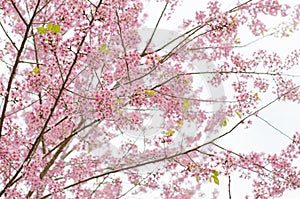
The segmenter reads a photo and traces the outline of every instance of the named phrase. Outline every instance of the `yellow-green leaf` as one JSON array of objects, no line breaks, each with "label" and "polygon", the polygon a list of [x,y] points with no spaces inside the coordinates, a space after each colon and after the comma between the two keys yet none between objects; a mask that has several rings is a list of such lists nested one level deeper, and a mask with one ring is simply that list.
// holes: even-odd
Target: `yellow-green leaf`
[{"label": "yellow-green leaf", "polygon": [[241,114],[239,112],[235,112],[240,119],[242,118]]},{"label": "yellow-green leaf", "polygon": [[196,182],[199,183],[200,179],[200,177],[198,176],[196,176]]},{"label": "yellow-green leaf", "polygon": [[213,170],[212,169],[212,173],[214,176],[218,176],[219,175],[218,172],[219,171]]},{"label": "yellow-green leaf", "polygon": [[60,33],[61,32],[60,27],[60,25],[58,24],[57,24],[53,25],[53,27],[51,29],[52,32],[55,33]]},{"label": "yellow-green leaf", "polygon": [[183,124],[183,120],[179,120],[177,124],[177,127],[181,127]]},{"label": "yellow-green leaf", "polygon": [[237,11],[233,17],[235,20],[238,14]]},{"label": "yellow-green leaf", "polygon": [[257,101],[261,99],[258,97],[258,93],[256,93],[254,94],[256,102]]},{"label": "yellow-green leaf", "polygon": [[118,98],[117,99],[116,97],[115,102],[119,104],[122,103],[122,100]]},{"label": "yellow-green leaf", "polygon": [[187,110],[191,105],[188,99],[184,99],[183,109],[185,113]]},{"label": "yellow-green leaf", "polygon": [[46,34],[47,32],[47,31],[42,25],[41,27],[37,27],[37,32],[40,34]]},{"label": "yellow-green leaf", "polygon": [[155,95],[155,91],[153,90],[147,90],[145,91],[146,95],[151,96]]},{"label": "yellow-green leaf", "polygon": [[107,48],[106,44],[101,44],[100,49],[99,47],[99,51],[100,53],[104,52],[108,54],[110,53],[110,52]]},{"label": "yellow-green leaf", "polygon": [[53,26],[53,24],[52,23],[48,23],[46,27],[46,28],[48,31],[52,30]]},{"label": "yellow-green leaf", "polygon": [[164,133],[167,135],[172,135],[176,132],[173,130],[170,130]]},{"label": "yellow-green leaf", "polygon": [[37,66],[33,68],[33,70],[34,74],[38,74],[39,72],[39,68]]},{"label": "yellow-green leaf", "polygon": [[159,56],[154,59],[157,61],[161,60],[161,59]]},{"label": "yellow-green leaf", "polygon": [[188,79],[183,79],[183,81],[186,85],[187,84],[190,82]]},{"label": "yellow-green leaf", "polygon": [[122,113],[121,108],[118,108],[118,114],[121,115],[122,115]]},{"label": "yellow-green leaf", "polygon": [[221,122],[220,126],[225,127],[227,124],[227,119],[226,119],[222,122]]},{"label": "yellow-green leaf", "polygon": [[211,178],[212,180],[213,178],[214,183],[218,185],[219,185],[219,180],[217,176],[212,175]]},{"label": "yellow-green leaf", "polygon": [[241,42],[240,38],[237,38],[234,42],[234,43],[238,44],[242,43]]},{"label": "yellow-green leaf", "polygon": [[106,49],[106,44],[101,44],[100,48],[99,49],[100,52],[104,52]]}]

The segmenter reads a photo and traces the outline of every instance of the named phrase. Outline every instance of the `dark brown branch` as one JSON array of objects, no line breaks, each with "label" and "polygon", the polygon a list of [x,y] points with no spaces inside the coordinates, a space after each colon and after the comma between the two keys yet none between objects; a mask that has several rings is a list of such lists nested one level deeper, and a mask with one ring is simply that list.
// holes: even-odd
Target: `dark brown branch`
[{"label": "dark brown branch", "polygon": [[231,196],[231,178],[229,174],[228,176],[228,189],[229,199],[233,198]]},{"label": "dark brown branch", "polygon": [[209,30],[205,32],[201,33],[190,39],[190,37],[196,33],[198,31],[204,27],[205,25],[201,26],[199,26],[199,28],[194,30],[194,31],[191,32],[193,33],[188,34],[187,37],[186,37],[181,41],[174,47],[165,55],[163,57],[161,61],[164,62],[169,59],[172,55],[177,54],[179,50],[180,50],[185,46],[191,42],[195,39],[212,31],[214,30]]},{"label": "dark brown branch", "polygon": [[[155,50],[154,52],[156,52],[160,51],[175,41],[183,37],[185,37],[184,40],[179,42],[165,57],[162,61],[163,62],[170,58],[173,54],[177,54],[173,52],[177,49],[176,51],[178,52],[181,49],[196,38],[209,32],[211,31],[206,31],[205,33],[201,33],[194,37],[195,38],[189,39],[189,37],[190,37],[198,31],[204,27],[210,22],[211,22],[215,19],[211,19],[206,22],[206,23],[199,25],[195,27],[175,38],[161,47]],[[250,0],[238,6],[226,12],[229,13],[234,12],[235,9],[239,8],[244,5],[248,3],[253,0]],[[145,53],[142,55],[146,55],[151,53]],[[189,41],[187,43],[183,43],[187,40]],[[182,47],[179,47],[180,46]]]},{"label": "dark brown branch", "polygon": [[[162,50],[166,47],[170,45],[177,40],[188,35],[192,32],[195,32],[199,30],[205,26],[206,25],[200,25],[198,26],[197,26],[193,28],[178,36],[173,39],[165,44],[161,47],[155,50],[154,52],[157,52],[161,51]],[[145,53],[144,56],[149,54],[154,53],[152,52],[148,52],[150,53]]]},{"label": "dark brown branch", "polygon": [[[142,75],[141,76],[134,79],[123,84],[125,85],[130,84],[147,76],[148,75],[149,75],[159,66],[155,65],[154,66],[149,72],[148,72]],[[118,85],[113,87],[112,90],[119,88],[121,86],[119,83]]]},{"label": "dark brown branch", "polygon": [[[29,22],[29,23],[26,28],[25,34],[24,34],[22,43],[16,57],[15,63],[13,67],[11,75],[9,81],[8,80],[7,94],[5,97],[5,99],[2,113],[0,123],[0,140],[1,138],[1,134],[5,117],[6,110],[8,103],[9,95],[11,88],[13,80],[14,79],[21,55],[25,47],[26,41],[27,41],[29,32],[30,32],[31,26],[35,18],[37,9],[40,3],[40,0],[38,0],[37,4],[33,13],[32,17]],[[0,193],[0,197],[3,195],[8,187],[12,186],[19,174],[23,168],[24,162],[23,163],[16,172],[14,176],[8,182]]]}]

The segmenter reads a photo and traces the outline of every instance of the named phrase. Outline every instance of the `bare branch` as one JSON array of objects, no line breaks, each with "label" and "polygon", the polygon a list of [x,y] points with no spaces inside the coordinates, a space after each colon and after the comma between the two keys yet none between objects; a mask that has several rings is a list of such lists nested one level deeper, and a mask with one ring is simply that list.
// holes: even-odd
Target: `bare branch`
[{"label": "bare branch", "polygon": [[268,125],[278,132],[282,135],[286,137],[290,140],[292,141],[294,140],[285,133],[277,128],[269,122],[263,118],[258,115],[256,116]]},{"label": "bare branch", "polygon": [[148,48],[150,44],[157,29],[160,22],[167,7],[169,2],[167,1],[159,18],[151,35],[143,51],[140,56],[141,56],[141,57],[145,55]]}]

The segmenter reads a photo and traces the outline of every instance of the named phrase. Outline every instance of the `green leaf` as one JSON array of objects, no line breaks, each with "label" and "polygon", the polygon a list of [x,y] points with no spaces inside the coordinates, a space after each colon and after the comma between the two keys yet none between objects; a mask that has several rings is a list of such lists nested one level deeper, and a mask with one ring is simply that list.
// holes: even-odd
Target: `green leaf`
[{"label": "green leaf", "polygon": [[122,114],[121,108],[117,108],[119,109],[117,110],[119,115],[123,115]]},{"label": "green leaf", "polygon": [[261,99],[258,97],[258,93],[256,93],[254,94],[256,102],[257,101]]},{"label": "green leaf", "polygon": [[220,126],[225,127],[227,124],[227,119],[226,119],[222,122],[221,122]]},{"label": "green leaf", "polygon": [[90,153],[92,149],[89,143],[88,148],[88,153]]},{"label": "green leaf", "polygon": [[240,119],[242,118],[241,114],[239,112],[235,112]]},{"label": "green leaf", "polygon": [[219,171],[213,170],[212,169],[212,173],[214,176],[218,176],[219,175],[218,172]]},{"label": "green leaf", "polygon": [[170,130],[164,133],[167,135],[172,135],[176,132],[173,130]]},{"label": "green leaf", "polygon": [[196,176],[196,182],[199,183],[200,179],[200,177],[198,176]]},{"label": "green leaf", "polygon": [[99,51],[100,53],[105,52],[107,54],[111,53],[110,52],[107,48],[106,44],[101,44],[100,49],[99,47]]},{"label": "green leaf", "polygon": [[46,27],[47,31],[51,31],[53,27],[53,24],[52,23],[48,23]]},{"label": "green leaf", "polygon": [[155,91],[153,90],[147,90],[145,91],[146,95],[150,96],[155,95]]},{"label": "green leaf", "polygon": [[187,110],[191,105],[188,99],[184,99],[183,109],[185,113]]},{"label": "green leaf", "polygon": [[60,29],[60,25],[58,24],[57,24],[53,25],[53,27],[51,29],[52,33],[60,33],[61,31]]},{"label": "green leaf", "polygon": [[47,30],[42,26],[37,28],[37,32],[40,34],[46,34],[47,32]]},{"label": "green leaf", "polygon": [[39,72],[39,68],[37,66],[33,68],[33,70],[34,74],[38,74]]},{"label": "green leaf", "polygon": [[176,126],[179,127],[181,127],[183,124],[183,120],[179,120]]},{"label": "green leaf", "polygon": [[187,84],[190,82],[188,79],[183,79],[183,81],[186,85]]},{"label": "green leaf", "polygon": [[211,177],[213,180],[215,184],[219,185],[219,180],[217,176],[212,175]]},{"label": "green leaf", "polygon": [[122,100],[118,98],[117,99],[116,97],[115,102],[119,104],[122,103]]}]

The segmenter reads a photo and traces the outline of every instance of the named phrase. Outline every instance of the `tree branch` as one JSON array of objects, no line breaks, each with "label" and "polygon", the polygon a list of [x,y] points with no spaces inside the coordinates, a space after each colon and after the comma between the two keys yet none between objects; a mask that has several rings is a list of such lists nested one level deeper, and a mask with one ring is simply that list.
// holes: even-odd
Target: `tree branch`
[{"label": "tree branch", "polygon": [[[89,181],[115,173],[132,169],[144,166],[145,165],[151,164],[164,161],[169,160],[182,155],[188,154],[192,152],[197,151],[205,146],[210,144],[214,144],[214,142],[231,133],[241,124],[243,124],[245,120],[263,110],[268,107],[272,104],[277,101],[282,97],[286,95],[296,89],[300,87],[300,85],[298,85],[275,99],[270,102],[264,106],[258,109],[252,113],[247,116],[239,122],[228,131],[213,139],[203,144],[183,152],[178,153],[168,156],[160,158],[153,160],[147,161],[133,165],[121,168],[114,169],[110,171],[105,172],[101,174],[90,177],[79,181],[64,187],[64,191],[70,188]],[[46,198],[52,195],[52,193],[50,193],[40,198],[42,199]]]},{"label": "tree branch", "polygon": [[146,52],[150,44],[157,29],[160,22],[167,7],[169,2],[167,1],[159,18],[151,35],[143,51],[140,56],[142,57],[147,54],[146,53]]}]

